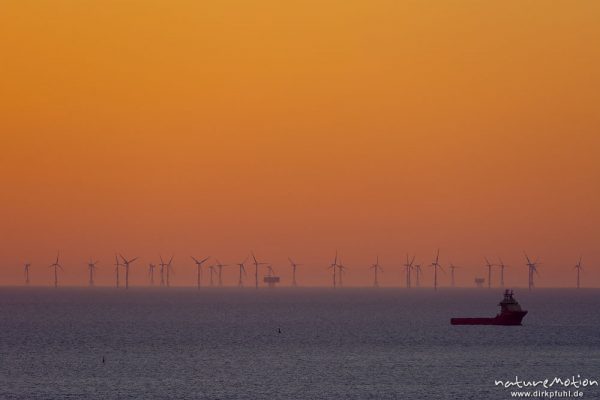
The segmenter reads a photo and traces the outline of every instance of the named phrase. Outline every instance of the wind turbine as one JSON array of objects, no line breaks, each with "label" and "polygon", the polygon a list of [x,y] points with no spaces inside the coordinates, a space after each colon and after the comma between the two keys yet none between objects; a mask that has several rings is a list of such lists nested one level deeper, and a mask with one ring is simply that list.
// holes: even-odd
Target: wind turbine
[{"label": "wind turbine", "polygon": [[171,256],[171,257],[167,265],[166,266],[166,283],[167,287],[170,287],[170,274],[171,272],[175,273],[174,268],[172,265],[172,263],[174,256]]},{"label": "wind turbine", "polygon": [[578,270],[577,271],[577,287],[579,290],[580,286],[580,273],[583,269],[582,261],[582,257],[580,255],[580,258],[578,262],[575,266],[574,269]]},{"label": "wind turbine", "polygon": [[93,262],[92,262],[91,258],[89,264],[88,262],[89,276],[89,285],[90,287],[94,286],[94,273],[96,269],[96,265],[98,262],[99,261]]},{"label": "wind turbine", "polygon": [[499,262],[498,266],[500,267],[500,281],[501,287],[504,287],[504,269],[509,266],[504,264],[501,258],[499,258]]},{"label": "wind turbine", "polygon": [[261,265],[267,265],[267,263],[262,262],[258,262],[253,252],[251,252],[252,257],[253,259],[253,263],[255,267],[255,286],[257,290],[258,288],[259,281],[258,276],[258,267]]},{"label": "wind turbine", "polygon": [[208,267],[210,271],[210,286],[213,287],[214,285],[214,281],[213,277],[215,272],[214,265],[209,265]]},{"label": "wind turbine", "polygon": [[342,264],[340,259],[340,264],[337,265],[338,270],[339,274],[339,286],[342,287],[343,285],[343,274],[347,267]]},{"label": "wind turbine", "polygon": [[154,285],[154,271],[156,267],[156,265],[152,263],[150,263],[148,267],[148,274],[150,281],[150,283],[153,287]]},{"label": "wind turbine", "polygon": [[415,259],[415,255],[409,263],[409,256],[407,253],[406,258],[406,263],[404,264],[406,277],[406,287],[409,288],[411,287],[411,269],[413,268],[413,264]]},{"label": "wind turbine", "polygon": [[528,286],[530,291],[534,286],[534,274],[540,275],[539,274],[537,270],[537,266],[538,262],[533,262],[531,261],[526,253],[524,253],[527,260],[526,266],[528,267]]},{"label": "wind turbine", "polygon": [[460,267],[453,265],[455,264],[450,263],[449,268],[451,272],[451,286],[454,287],[455,287],[455,269]]},{"label": "wind turbine", "polygon": [[486,256],[485,258],[484,256],[486,262],[486,266],[488,269],[488,289],[492,288],[491,287],[492,273],[492,268],[497,265],[495,265],[490,263]]},{"label": "wind turbine", "polygon": [[30,281],[29,276],[29,270],[31,265],[30,263],[26,263],[24,266],[25,284],[28,285],[29,285]]},{"label": "wind turbine", "polygon": [[172,266],[172,261],[174,256],[171,256],[171,257],[168,263],[165,263],[162,257],[162,256],[159,255],[161,261],[160,265],[161,281],[161,286],[165,286],[165,271],[166,273],[166,286],[169,287],[170,285],[170,272],[174,270]]},{"label": "wind turbine", "polygon": [[416,287],[420,287],[420,275],[422,272],[421,265],[419,264],[414,264],[413,267],[416,273]]},{"label": "wind turbine", "polygon": [[119,275],[120,275],[119,271],[119,267],[124,265],[120,263],[120,261],[117,254],[115,254],[115,259],[116,261],[114,265],[115,266],[116,280],[116,288],[119,288]]},{"label": "wind turbine", "polygon": [[196,259],[195,257],[191,256],[191,257],[194,261],[196,263],[197,269],[197,287],[199,290],[201,286],[202,268],[202,264],[207,261],[210,257],[210,256],[205,258],[201,260]]},{"label": "wind turbine", "polygon": [[148,268],[148,273],[149,281],[151,286],[154,286],[154,272],[156,268],[156,265],[152,263],[149,263]]},{"label": "wind turbine", "polygon": [[378,256],[376,258],[376,263],[371,266],[370,269],[373,269],[374,273],[374,287],[379,287],[378,275],[378,271],[383,271],[379,263]]},{"label": "wind turbine", "polygon": [[58,269],[62,270],[60,271],[65,271],[59,263],[59,253],[57,253],[56,261],[51,265],[50,264],[49,268],[54,268],[54,287],[57,288],[58,286]]},{"label": "wind turbine", "polygon": [[222,268],[229,265],[222,264],[218,259],[214,259],[216,260],[216,264],[213,266],[218,268],[218,286],[223,286],[222,277]]},{"label": "wind turbine", "polygon": [[437,272],[438,268],[439,268],[443,270],[442,266],[439,263],[439,250],[438,248],[435,261],[429,266],[432,266],[434,269],[434,290],[437,290],[437,285],[438,287],[437,280]]},{"label": "wind turbine", "polygon": [[293,276],[292,277],[292,285],[293,287],[297,287],[296,274],[296,268],[297,266],[301,266],[303,264],[296,264],[289,256],[288,259],[292,267]]},{"label": "wind turbine", "polygon": [[134,262],[134,261],[138,259],[138,257],[128,260],[120,254],[119,256],[120,256],[123,261],[125,269],[125,288],[128,289],[128,285],[129,269],[130,264]]},{"label": "wind turbine", "polygon": [[237,264],[237,265],[239,268],[239,274],[238,287],[243,287],[243,277],[247,276],[246,275],[245,264],[247,261],[249,257],[248,255],[244,260],[243,262]]},{"label": "wind turbine", "polygon": [[335,290],[336,286],[336,278],[338,263],[337,265],[338,255],[337,249],[336,251],[334,261],[332,262],[328,268],[329,269],[331,269],[333,273],[333,287]]}]

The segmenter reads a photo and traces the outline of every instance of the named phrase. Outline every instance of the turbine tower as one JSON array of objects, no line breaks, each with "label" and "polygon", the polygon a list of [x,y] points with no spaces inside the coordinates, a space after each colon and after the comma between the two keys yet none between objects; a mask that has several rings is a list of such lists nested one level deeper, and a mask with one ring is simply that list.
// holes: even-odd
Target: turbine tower
[{"label": "turbine tower", "polygon": [[262,262],[258,262],[253,252],[251,254],[253,259],[253,263],[255,267],[255,288],[258,289],[259,280],[258,277],[258,269],[260,265],[267,265],[267,263]]},{"label": "turbine tower", "polygon": [[247,276],[246,275],[245,264],[247,261],[249,257],[248,255],[244,260],[243,262],[237,264],[237,265],[239,268],[239,272],[238,287],[243,287],[243,277]]},{"label": "turbine tower", "polygon": [[338,257],[338,253],[336,249],[336,251],[334,261],[332,262],[328,268],[329,269],[331,269],[333,273],[332,278],[333,287],[335,290],[337,282],[336,281],[337,270],[338,264],[337,265]]},{"label": "turbine tower", "polygon": [[492,273],[492,268],[497,265],[495,265],[490,263],[486,256],[484,258],[486,262],[486,266],[488,269],[488,289],[492,288],[491,287]]},{"label": "turbine tower", "polygon": [[119,288],[120,283],[119,280],[119,275],[120,275],[119,271],[119,267],[124,266],[120,262],[118,255],[115,254],[115,259],[116,261],[114,265],[115,266],[116,282],[116,288]]},{"label": "turbine tower", "polygon": [[413,268],[413,264],[415,259],[415,255],[410,262],[409,260],[409,256],[407,253],[406,258],[406,262],[404,265],[405,269],[406,281],[406,288],[410,288],[411,286],[411,269]]},{"label": "turbine tower", "polygon": [[89,264],[88,262],[89,278],[89,285],[90,287],[94,286],[94,273],[96,269],[96,265],[98,262],[99,261],[93,262],[92,262],[91,258]]},{"label": "turbine tower", "polygon": [[58,269],[62,270],[60,271],[65,271],[59,263],[59,253],[57,253],[56,261],[53,264],[48,267],[53,268],[54,268],[54,287],[57,288],[58,286]]},{"label": "turbine tower", "polygon": [[24,266],[25,284],[28,285],[29,285],[30,281],[29,276],[29,272],[31,264],[30,263],[26,263]]},{"label": "turbine tower", "polygon": [[504,269],[509,266],[504,264],[502,259],[500,257],[498,266],[500,267],[500,283],[501,287],[504,287]]},{"label": "turbine tower", "polygon": [[376,263],[371,266],[370,269],[373,269],[374,273],[374,287],[379,287],[378,274],[379,271],[383,272],[383,271],[379,263],[378,256],[376,258]]},{"label": "turbine tower", "polygon": [[154,286],[154,271],[156,267],[156,265],[152,263],[150,263],[148,267],[148,275],[151,287],[152,286]]},{"label": "turbine tower", "polygon": [[439,267],[443,272],[443,270],[442,266],[439,263],[439,250],[438,248],[435,261],[429,266],[432,266],[434,269],[434,290],[437,290],[438,285],[437,280],[437,271]]},{"label": "turbine tower", "polygon": [[537,266],[538,262],[532,262],[529,258],[527,254],[525,252],[525,256],[527,260],[526,266],[528,267],[528,287],[531,291],[534,286],[534,274],[537,274],[539,277],[539,274],[537,270]]},{"label": "turbine tower", "polygon": [[214,259],[216,260],[216,264],[213,266],[218,268],[218,285],[219,287],[223,286],[222,277],[222,268],[229,265],[222,264],[218,259]]},{"label": "turbine tower", "polygon": [[120,256],[123,261],[123,262],[125,269],[125,288],[128,289],[129,277],[129,268],[131,263],[132,263],[139,258],[138,257],[128,260],[120,254],[119,256]]},{"label": "turbine tower", "polygon": [[577,277],[576,286],[578,290],[580,287],[580,274],[583,269],[582,261],[582,257],[580,255],[580,258],[578,262],[575,266],[574,269],[578,270],[577,271]]},{"label": "turbine tower", "polygon": [[201,286],[202,268],[202,264],[207,261],[210,257],[210,256],[205,258],[201,260],[196,259],[195,257],[191,256],[191,257],[194,261],[196,263],[197,269],[197,287],[199,290]]},{"label": "turbine tower", "polygon": [[451,272],[451,286],[454,287],[455,287],[455,269],[460,267],[453,265],[455,264],[450,263],[449,268]]},{"label": "turbine tower", "polygon": [[288,259],[292,267],[292,273],[293,271],[292,280],[292,285],[293,287],[297,287],[296,274],[296,270],[297,266],[301,266],[303,264],[296,264],[289,256]]}]

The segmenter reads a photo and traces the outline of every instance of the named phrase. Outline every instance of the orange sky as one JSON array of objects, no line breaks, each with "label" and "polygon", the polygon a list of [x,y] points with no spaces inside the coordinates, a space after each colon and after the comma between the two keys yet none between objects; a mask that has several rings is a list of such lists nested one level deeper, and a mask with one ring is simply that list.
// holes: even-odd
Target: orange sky
[{"label": "orange sky", "polygon": [[[240,262],[252,248],[288,281],[287,255],[305,264],[300,280],[304,284],[329,284],[330,274],[324,270],[337,247],[350,271],[344,280],[351,285],[369,285],[372,277],[366,268],[378,253],[384,268],[383,285],[403,285],[400,266],[407,251],[428,264],[439,245],[442,264],[460,264],[457,281],[470,286],[475,275],[485,276],[482,256],[502,256],[511,267],[506,276],[510,285],[526,284],[523,249],[541,259],[539,286],[573,285],[572,264],[583,253],[586,286],[600,286],[600,95],[600,3],[596,1],[479,2],[475,1],[201,1],[13,0],[0,4],[0,221],[0,285],[22,283],[22,262],[32,261],[32,283],[51,284],[50,264],[58,248],[63,253],[64,284],[85,284],[87,257],[100,258],[98,283],[112,284],[112,273],[107,270],[115,251],[143,258],[133,266],[132,284],[144,284],[146,263],[158,260],[158,254],[176,254],[174,284],[193,284],[194,274],[189,254],[218,256],[225,263]],[[228,270],[225,280],[233,285],[235,272]],[[432,281],[428,269],[423,282]]]}]

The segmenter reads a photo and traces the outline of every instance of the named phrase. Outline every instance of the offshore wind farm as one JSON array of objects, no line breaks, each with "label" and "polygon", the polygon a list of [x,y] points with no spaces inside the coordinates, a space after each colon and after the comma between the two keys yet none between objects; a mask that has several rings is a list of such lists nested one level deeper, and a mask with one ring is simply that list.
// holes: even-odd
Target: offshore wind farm
[{"label": "offshore wind farm", "polygon": [[[425,288],[430,287],[436,290],[440,287],[480,287],[486,280],[475,276],[480,272],[476,266],[470,269],[474,280],[468,280],[461,285],[456,284],[455,269],[462,268],[465,274],[469,271],[450,262],[446,265],[450,275],[447,275],[440,258],[439,248],[429,265],[432,269],[429,283],[422,282],[425,278],[419,264],[415,264],[416,255],[411,257],[407,254],[404,264],[397,258],[395,263],[389,260],[390,267],[401,273],[394,276],[384,278],[378,255],[374,264],[368,265],[354,265],[356,273],[363,277],[370,270],[373,275],[372,287],[377,288],[381,286],[411,288]],[[234,265],[237,269],[236,278],[227,282],[224,273],[224,268],[231,265],[221,263],[216,257],[207,256],[199,259],[193,256],[188,256],[192,261],[189,266],[195,265],[195,285],[198,289],[215,286],[215,278],[217,287],[232,286],[244,288],[244,281],[247,276],[245,265],[252,256],[255,269],[255,289],[259,288],[261,283],[259,267],[263,266],[262,272],[266,282],[275,275],[272,263],[258,262],[252,251],[242,261]],[[304,265],[295,263],[291,258],[287,257],[292,272],[287,282],[283,281],[281,285],[290,287],[307,286],[329,286],[335,289],[343,287],[343,274],[347,274],[348,268],[342,264],[340,254],[336,250],[334,259],[327,267],[325,261],[320,265],[315,265],[313,269],[304,271],[305,276],[315,275],[314,269],[318,271],[323,279],[319,284],[302,284],[302,274],[298,274],[297,267]],[[46,275],[50,278],[47,284],[59,288],[59,272],[64,274],[68,271],[59,263],[60,251],[50,266],[51,275],[32,269],[32,263],[25,263],[23,285],[27,286],[31,285],[31,275],[33,270],[35,286],[44,286],[42,276]],[[522,268],[511,276],[511,287],[526,287],[530,291],[535,288],[534,279],[541,276],[538,270],[539,261],[533,262],[527,254],[523,253]],[[505,264],[499,256],[499,264],[493,264],[484,256],[487,275],[487,289],[505,287]],[[115,259],[116,288],[119,288],[120,267],[125,275],[125,289],[129,288],[130,265],[141,257],[127,259],[119,254]],[[559,287],[574,287],[578,289],[582,287],[583,258],[581,255],[573,268],[563,268],[564,282],[569,282],[567,275],[574,275],[573,285],[566,284]],[[175,272],[172,265],[175,257],[173,254],[167,262],[160,255],[160,287],[170,287],[170,273]],[[100,261],[90,259],[86,265],[88,273],[87,284],[90,288],[96,286],[97,265]],[[155,286],[154,273],[157,265],[149,263],[145,279],[138,279],[136,286]],[[328,272],[332,274],[330,286],[326,284]],[[210,273],[210,280],[205,282],[202,277]],[[188,274],[185,282],[190,282],[193,274]],[[69,286],[84,286],[83,281],[79,284],[73,283]],[[203,266],[212,259],[213,264]],[[369,286],[361,282],[358,286]],[[112,271],[106,271],[107,278]],[[444,274],[438,276],[438,270]],[[275,285],[264,285],[272,288]],[[281,280],[277,276],[277,284]]]}]

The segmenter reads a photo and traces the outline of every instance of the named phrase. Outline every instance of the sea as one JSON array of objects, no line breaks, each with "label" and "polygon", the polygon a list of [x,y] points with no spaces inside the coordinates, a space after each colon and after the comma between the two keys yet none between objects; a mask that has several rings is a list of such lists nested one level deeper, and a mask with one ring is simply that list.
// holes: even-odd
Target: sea
[{"label": "sea", "polygon": [[518,397],[547,398],[600,398],[600,388],[593,382],[600,380],[600,289],[555,289],[515,290],[515,297],[529,313],[521,326],[451,326],[450,317],[494,317],[503,293],[503,289],[466,289],[342,288],[219,288],[129,288],[26,288],[0,287],[0,399],[506,399]]}]

